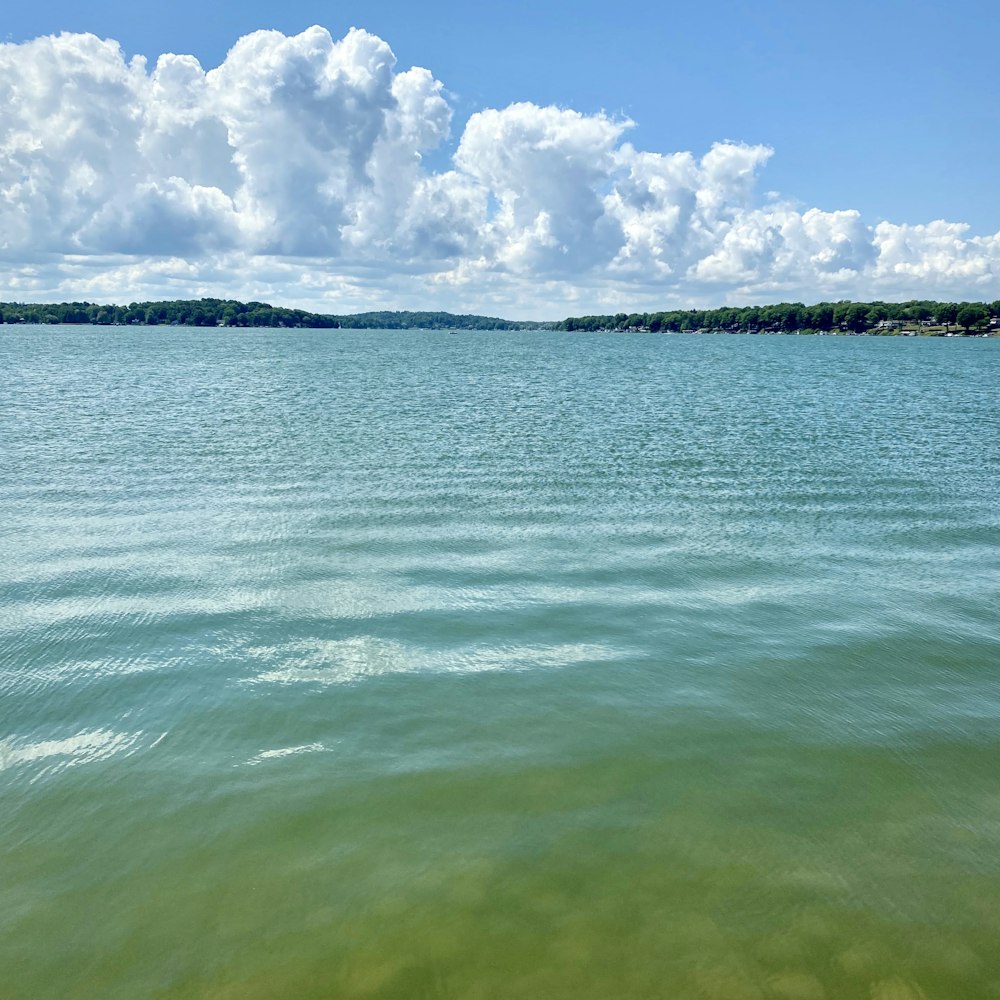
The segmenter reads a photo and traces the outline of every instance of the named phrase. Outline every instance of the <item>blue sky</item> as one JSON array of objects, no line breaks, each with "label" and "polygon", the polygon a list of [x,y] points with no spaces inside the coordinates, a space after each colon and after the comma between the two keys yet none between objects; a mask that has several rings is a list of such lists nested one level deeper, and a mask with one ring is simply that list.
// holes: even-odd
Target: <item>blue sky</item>
[{"label": "blue sky", "polygon": [[[266,27],[293,37],[316,23],[337,43],[355,25],[391,45],[397,74],[415,66],[428,68],[447,106],[448,126],[420,147],[422,169],[434,177],[453,173],[455,155],[465,141],[463,177],[476,185],[487,207],[478,232],[498,240],[494,214],[515,205],[504,253],[468,243],[436,251],[437,265],[412,247],[391,257],[366,258],[357,232],[350,255],[309,242],[262,238],[241,248],[257,259],[271,255],[293,273],[296,254],[342,263],[355,283],[311,292],[300,276],[260,278],[272,297],[341,305],[377,293],[387,305],[485,306],[542,309],[551,301],[553,314],[634,300],[636,304],[825,297],[827,293],[904,297],[923,287],[926,294],[1000,298],[995,245],[964,245],[944,260],[942,246],[996,235],[1000,229],[1000,76],[997,69],[998,8],[988,3],[842,2],[835,5],[727,0],[686,3],[513,2],[487,6],[452,3],[196,3],[180,0],[170,5],[94,0],[86,5],[46,2],[18,5],[4,14],[0,34],[19,54],[10,79],[24,74],[30,39],[62,31],[89,32],[119,42],[125,59],[144,54],[150,74],[160,53],[192,54],[206,71],[219,66],[240,37]],[[622,238],[642,242],[659,269],[638,268],[638,249],[623,254],[610,234],[559,221],[575,211],[591,221],[595,210],[586,198],[547,205],[537,192],[589,184],[599,198],[617,197],[624,172],[642,173],[620,148],[666,157],[689,151],[698,161],[718,142],[770,151],[753,160],[754,192],[736,191],[731,207],[695,229],[711,228],[715,240],[681,252],[666,232],[665,202],[658,221],[606,203]],[[464,131],[471,118],[512,105],[577,113],[585,119],[633,123],[619,135],[593,134],[595,162],[611,155],[606,169],[565,182],[522,164],[514,181],[471,155],[494,155]],[[39,297],[93,284],[93,296],[106,295],[95,275],[117,255],[197,259],[196,249],[144,246],[104,227],[102,241],[84,239],[81,228],[60,240],[41,233],[25,236],[20,255],[7,243],[8,284],[31,291],[31,282],[15,268],[35,251],[65,252],[61,273],[35,283]],[[861,237],[810,215],[808,249],[794,242],[795,218],[814,209],[826,213],[854,212],[870,233],[876,256],[844,252]],[[536,151],[567,131],[554,120],[517,116],[517,137]],[[800,267],[775,271],[776,241],[825,262],[818,282]],[[540,257],[515,255],[530,227],[543,244],[560,247],[562,267],[539,266]],[[475,302],[463,259],[487,262],[491,290],[484,303]],[[216,186],[242,212],[241,191],[255,186],[244,179]],[[191,291],[224,285],[227,278],[205,266]],[[607,256],[578,253],[568,239],[598,245],[607,236]],[[371,230],[372,245],[403,246],[399,237]],[[929,233],[925,227],[937,219],[967,228]],[[25,177],[32,169],[21,156],[7,175]],[[782,220],[759,215],[775,203],[784,206]],[[584,165],[587,151],[572,138],[570,153]],[[755,280],[763,239],[770,263]],[[830,247],[817,249],[818,228],[832,233]],[[338,216],[339,224],[358,217],[354,202]],[[73,256],[91,256],[75,280]],[[513,117],[492,135],[509,137]],[[8,185],[8,202],[24,195]],[[752,261],[746,241],[759,239]],[[908,229],[877,231],[880,223]],[[548,218],[554,228],[538,236]]]}]

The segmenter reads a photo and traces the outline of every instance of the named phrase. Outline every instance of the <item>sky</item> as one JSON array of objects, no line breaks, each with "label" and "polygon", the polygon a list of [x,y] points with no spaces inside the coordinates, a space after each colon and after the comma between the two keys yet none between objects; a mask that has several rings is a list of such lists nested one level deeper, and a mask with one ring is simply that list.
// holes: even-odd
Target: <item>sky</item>
[{"label": "sky", "polygon": [[1000,298],[1000,7],[971,0],[846,0],[837,4],[727,0],[675,3],[518,0],[482,6],[450,2],[224,2],[91,0],[86,4],[39,0],[5,11],[0,21],[0,300],[126,302],[207,296],[261,300],[325,312],[433,308],[539,320],[594,313],[781,301],[923,298],[993,300]]}]

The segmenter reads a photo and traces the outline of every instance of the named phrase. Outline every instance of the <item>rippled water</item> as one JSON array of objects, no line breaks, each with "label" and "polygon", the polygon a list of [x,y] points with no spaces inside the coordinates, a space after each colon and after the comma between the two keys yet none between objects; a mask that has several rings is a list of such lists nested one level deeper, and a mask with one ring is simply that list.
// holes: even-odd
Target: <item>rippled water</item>
[{"label": "rippled water", "polygon": [[0,993],[6,998],[747,998],[1000,998],[1000,341],[32,328],[0,332]]}]

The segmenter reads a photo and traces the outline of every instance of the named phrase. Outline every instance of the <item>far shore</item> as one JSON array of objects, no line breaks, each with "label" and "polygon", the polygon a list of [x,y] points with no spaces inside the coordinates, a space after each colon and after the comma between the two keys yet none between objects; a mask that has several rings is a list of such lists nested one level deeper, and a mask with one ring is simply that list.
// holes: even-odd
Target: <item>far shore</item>
[{"label": "far shore", "polygon": [[43,303],[0,303],[0,324],[224,328],[252,328],[404,331],[408,330],[543,331],[618,333],[679,333],[702,334],[925,337],[1000,337],[1000,302],[941,302],[926,299],[898,303],[837,301],[808,305],[798,302],[756,306],[725,306],[708,309],[675,309],[669,311],[569,317],[560,321],[510,320],[494,316],[438,311],[377,310],[350,314],[324,314],[259,302],[205,298],[194,300],[138,302],[122,305],[83,302]]}]

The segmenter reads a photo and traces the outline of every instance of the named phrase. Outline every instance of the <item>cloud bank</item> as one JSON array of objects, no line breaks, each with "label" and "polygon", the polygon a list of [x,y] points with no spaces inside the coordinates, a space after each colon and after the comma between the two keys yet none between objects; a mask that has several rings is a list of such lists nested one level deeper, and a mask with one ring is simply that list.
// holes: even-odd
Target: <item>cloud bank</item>
[{"label": "cloud bank", "polygon": [[[865,224],[858,211],[811,208],[758,192],[758,179],[773,150],[725,140],[701,154],[636,150],[628,141],[629,120],[525,103],[478,111],[453,135],[453,110],[441,82],[423,67],[399,71],[388,43],[357,28],[338,41],[316,26],[294,37],[263,30],[239,39],[220,67],[206,71],[192,55],[162,54],[151,69],[143,57],[126,60],[117,42],[69,33],[0,47],[0,278],[6,299],[90,299],[116,301],[206,295],[257,298],[332,312],[368,308],[440,308],[552,319],[571,313],[786,299],[935,297],[993,298],[1000,283],[1000,233],[974,237],[963,223],[932,221],[925,225]],[[427,167],[427,153],[453,150],[447,170]]]}]

